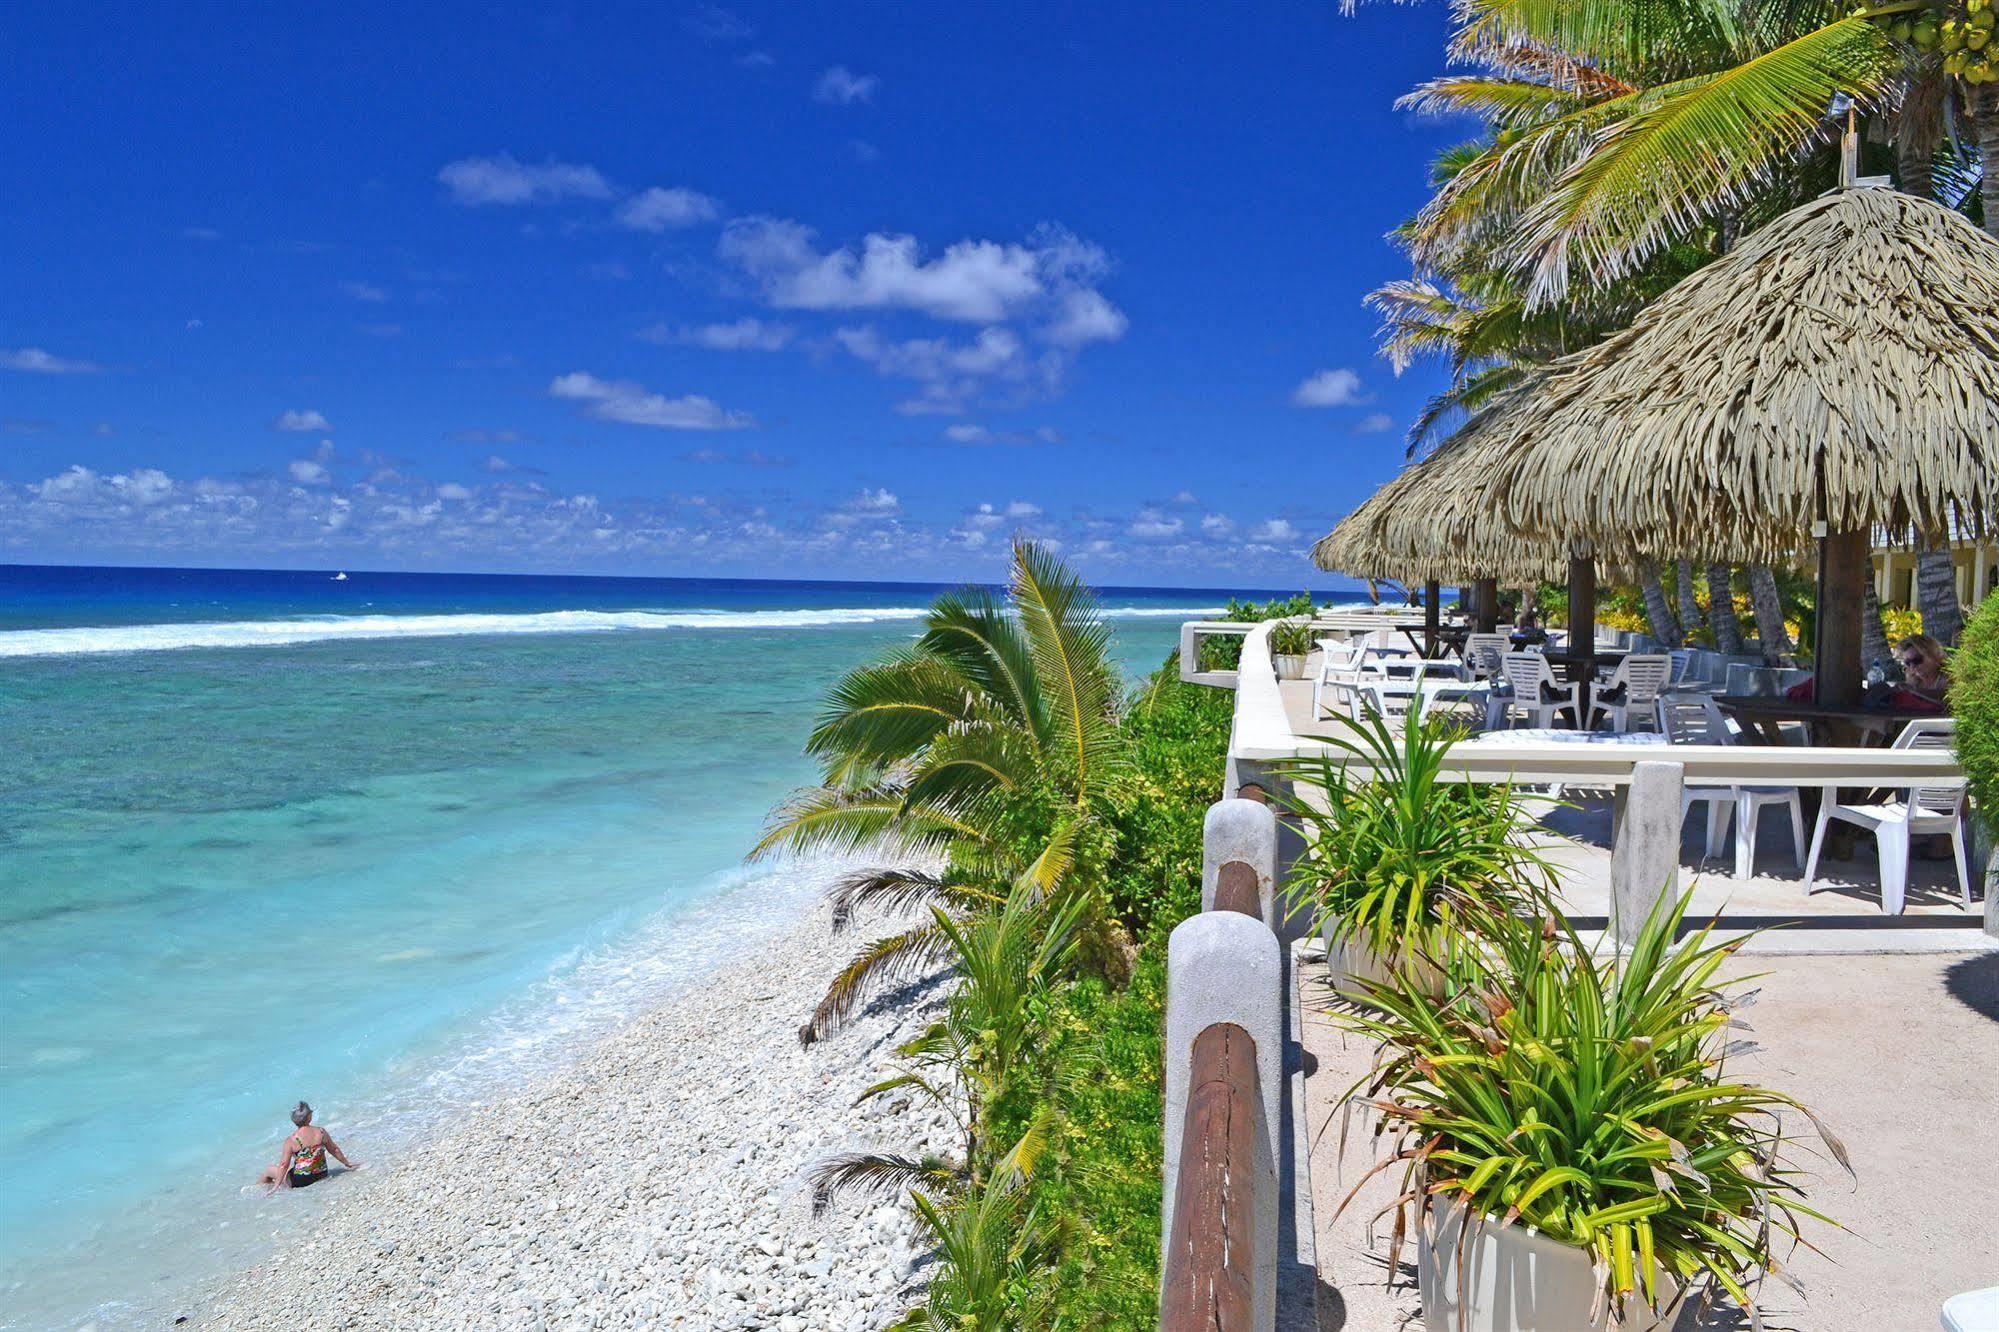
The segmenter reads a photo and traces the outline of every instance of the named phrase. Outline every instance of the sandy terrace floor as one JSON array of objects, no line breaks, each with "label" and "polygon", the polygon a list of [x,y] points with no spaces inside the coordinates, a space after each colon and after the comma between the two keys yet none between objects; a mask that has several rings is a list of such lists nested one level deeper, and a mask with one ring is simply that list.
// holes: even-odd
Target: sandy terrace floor
[{"label": "sandy terrace floor", "polygon": [[[1815,1235],[1824,1256],[1800,1250],[1791,1265],[1807,1296],[1772,1282],[1765,1293],[1764,1326],[1798,1332],[1917,1332],[1938,1327],[1937,1309],[1950,1294],[1999,1283],[1999,953],[1967,955],[1758,957],[1737,959],[1738,973],[1763,972],[1761,999],[1748,1015],[1764,1052],[1745,1057],[1751,1076],[1801,1099],[1820,1113],[1850,1151],[1857,1179],[1827,1161],[1813,1161],[1812,1202],[1848,1228]],[[1422,1325],[1413,1283],[1413,1244],[1405,1251],[1394,1288],[1386,1287],[1387,1226],[1368,1222],[1394,1192],[1389,1171],[1373,1179],[1337,1219],[1334,1210],[1372,1158],[1372,1143],[1356,1120],[1342,1159],[1339,1098],[1366,1070],[1371,1050],[1329,1018],[1324,967],[1309,961],[1296,970],[1302,1007],[1307,1116],[1320,1278],[1319,1325],[1322,1332],[1386,1332]],[[1734,1316],[1688,1312],[1677,1332],[1748,1326]]]}]

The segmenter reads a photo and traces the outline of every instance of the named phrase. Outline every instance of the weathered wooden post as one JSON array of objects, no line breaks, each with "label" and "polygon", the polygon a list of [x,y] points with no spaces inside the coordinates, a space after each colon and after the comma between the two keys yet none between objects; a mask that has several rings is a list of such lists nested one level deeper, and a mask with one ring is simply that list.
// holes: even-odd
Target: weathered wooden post
[{"label": "weathered wooden post", "polygon": [[1631,945],[1663,893],[1677,892],[1682,820],[1683,764],[1666,761],[1640,761],[1634,765],[1630,786],[1615,788],[1609,933],[1620,947]]}]

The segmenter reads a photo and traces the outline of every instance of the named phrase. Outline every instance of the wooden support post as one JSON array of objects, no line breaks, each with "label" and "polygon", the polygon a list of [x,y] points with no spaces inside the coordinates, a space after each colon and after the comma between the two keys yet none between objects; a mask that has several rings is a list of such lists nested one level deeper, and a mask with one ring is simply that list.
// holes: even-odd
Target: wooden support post
[{"label": "wooden support post", "polygon": [[1818,583],[1814,666],[1817,703],[1846,707],[1858,706],[1863,697],[1862,625],[1863,580],[1871,575],[1871,532],[1865,527],[1828,536],[1822,540]]},{"label": "wooden support post", "polygon": [[1473,630],[1482,633],[1490,633],[1496,631],[1498,619],[1498,585],[1496,579],[1477,579],[1473,585]]},{"label": "wooden support post", "polygon": [[1193,1040],[1184,1136],[1181,1140],[1176,1203],[1162,1267],[1161,1332],[1249,1332],[1256,1327],[1257,1230],[1254,1191],[1262,1181],[1256,1168],[1260,1095],[1255,1042],[1241,1026],[1217,1021]]},{"label": "wooden support post", "polygon": [[1569,652],[1574,653],[1589,653],[1595,650],[1596,614],[1596,572],[1593,558],[1585,553],[1571,556],[1569,564]]},{"label": "wooden support post", "polygon": [[1439,582],[1433,578],[1424,584],[1424,655],[1427,659],[1436,657],[1440,638],[1440,604],[1441,594]]}]

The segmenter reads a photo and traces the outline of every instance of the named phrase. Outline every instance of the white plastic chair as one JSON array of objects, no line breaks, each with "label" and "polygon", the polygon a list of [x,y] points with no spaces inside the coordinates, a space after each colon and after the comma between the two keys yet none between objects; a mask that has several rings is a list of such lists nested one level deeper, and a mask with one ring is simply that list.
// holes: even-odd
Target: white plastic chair
[{"label": "white plastic chair", "polygon": [[1559,712],[1566,710],[1573,716],[1579,715],[1579,698],[1577,686],[1558,683],[1546,655],[1532,651],[1516,651],[1503,654],[1501,664],[1503,675],[1512,692],[1507,702],[1507,718],[1511,721],[1511,710],[1519,709],[1535,727],[1552,727]]},{"label": "white plastic chair", "polygon": [[[1828,789],[1819,810],[1805,872],[1805,893],[1812,893],[1816,868],[1829,822],[1836,819],[1870,830],[1876,838],[1884,913],[1899,914],[1903,911],[1913,835],[1946,835],[1951,839],[1962,903],[1967,909],[1972,905],[1963,822],[1967,793],[1963,787],[1913,787],[1903,789],[1900,798],[1877,803],[1849,805],[1838,802],[1836,790]],[[1950,750],[1954,745],[1955,720],[1940,718],[1910,723],[1892,745],[1896,749]]]},{"label": "white plastic chair", "polygon": [[1494,679],[1500,675],[1500,659],[1510,646],[1508,636],[1503,633],[1474,633],[1467,636],[1464,651],[1464,660],[1471,679]]},{"label": "white plastic chair", "polygon": [[1654,704],[1667,685],[1672,667],[1671,657],[1665,654],[1629,654],[1619,663],[1608,680],[1594,691],[1587,729],[1593,729],[1601,716],[1609,716],[1614,731],[1630,730],[1629,720],[1634,715],[1657,722]]},{"label": "white plastic chair", "polygon": [[1414,690],[1384,688],[1382,682],[1363,683],[1359,688],[1359,696],[1362,706],[1372,714],[1392,723],[1398,731],[1403,720],[1413,711],[1420,722],[1426,707],[1427,700],[1419,682]]},{"label": "white plastic chair", "polygon": [[[1695,803],[1707,804],[1706,859],[1719,856],[1732,819],[1736,825],[1734,877],[1741,879],[1752,877],[1757,830],[1764,807],[1783,806],[1790,815],[1794,858],[1800,869],[1807,869],[1804,853],[1805,840],[1800,793],[1795,786],[1735,786],[1688,786],[1682,789],[1682,820]],[[1654,702],[1660,728],[1671,744],[1733,745],[1737,742],[1713,698],[1705,695],[1663,694]]]},{"label": "white plastic chair", "polygon": [[1350,715],[1352,709],[1352,687],[1361,679],[1363,650],[1356,646],[1331,639],[1321,639],[1318,643],[1321,654],[1319,666],[1313,682],[1313,716],[1315,720],[1325,717],[1325,705],[1329,694],[1337,709]]}]

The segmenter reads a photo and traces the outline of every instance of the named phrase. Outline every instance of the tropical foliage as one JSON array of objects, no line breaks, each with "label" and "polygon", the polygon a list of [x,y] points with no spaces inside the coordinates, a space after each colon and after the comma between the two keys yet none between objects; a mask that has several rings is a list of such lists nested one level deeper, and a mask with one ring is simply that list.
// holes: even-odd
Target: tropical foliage
[{"label": "tropical foliage", "polygon": [[1965,631],[1961,646],[1949,656],[1951,711],[1957,720],[1957,753],[1967,775],[1977,811],[1995,840],[1999,840],[1999,597],[1988,597],[1973,615]]},{"label": "tropical foliage", "polygon": [[1629,953],[1601,961],[1558,915],[1534,920],[1495,910],[1462,919],[1484,942],[1459,961],[1470,969],[1462,987],[1440,999],[1407,960],[1388,982],[1359,982],[1367,1002],[1342,1015],[1350,1027],[1381,1042],[1382,1054],[1353,1097],[1378,1115],[1377,1132],[1391,1141],[1368,1177],[1400,1168],[1388,1270],[1407,1235],[1436,1209],[1457,1205],[1500,1226],[1520,1224],[1590,1253],[1609,1309],[1621,1310],[1627,1298],[1658,1307],[1671,1301],[1659,1277],[1755,1308],[1755,1288],[1766,1274],[1790,1281],[1779,1247],[1797,1241],[1803,1220],[1827,1220],[1803,1203],[1797,1175],[1783,1158],[1788,1114],[1812,1120],[1828,1152],[1845,1165],[1845,1149],[1795,1099],[1735,1077],[1729,1063],[1752,1046],[1737,1035],[1754,994],[1720,974],[1741,940],[1717,940],[1706,925],[1675,946],[1690,896],[1660,901]]},{"label": "tropical foliage", "polygon": [[[1356,940],[1385,958],[1440,951],[1467,906],[1518,913],[1538,909],[1552,881],[1547,865],[1525,840],[1529,824],[1510,786],[1445,781],[1444,762],[1459,733],[1444,720],[1424,722],[1413,709],[1397,722],[1373,715],[1363,720],[1342,719],[1328,739],[1341,758],[1321,757],[1286,766],[1283,773],[1303,795],[1290,806],[1305,832],[1307,848],[1286,879],[1285,893],[1293,911],[1307,913],[1332,944]],[[1348,761],[1366,769],[1366,776],[1349,776]]]},{"label": "tropical foliage", "polygon": [[[813,741],[827,779],[780,810],[765,845],[880,853],[890,865],[853,874],[833,891],[835,916],[888,909],[920,920],[859,954],[808,1030],[826,1031],[885,979],[948,969],[952,987],[940,1017],[894,1052],[893,1066],[862,1098],[909,1098],[940,1108],[959,1133],[951,1153],[921,1156],[884,1151],[827,1157],[809,1168],[816,1206],[836,1206],[842,1197],[909,1194],[937,1251],[925,1301],[898,1324],[907,1328],[1126,1327],[1150,1314],[1157,1286],[1165,936],[1198,903],[1201,815],[1222,785],[1230,700],[1224,692],[1179,684],[1174,660],[1127,700],[1107,661],[1107,635],[1088,595],[1052,557],[1019,547],[1007,605],[973,595],[940,599],[915,647],[839,683]],[[1134,968],[1104,967],[1090,948],[1092,933],[1138,939]],[[978,777],[949,770],[975,752],[991,758]]]},{"label": "tropical foliage", "polygon": [[1121,686],[1108,653],[1110,634],[1089,591],[1054,557],[1029,543],[1019,543],[1006,599],[978,589],[940,597],[930,609],[914,647],[855,671],[835,685],[807,747],[822,762],[822,784],[798,793],[779,810],[755,854],[781,850],[866,853],[886,863],[848,876],[834,892],[836,927],[868,905],[892,909],[932,903],[941,909],[905,931],[866,946],[837,977],[802,1035],[808,1041],[829,1033],[879,987],[923,973],[951,955],[949,919],[1003,901],[1016,885],[1076,900],[1079,943],[1094,964],[1115,970],[1128,964],[1129,943],[1101,897],[1100,811],[1103,792],[1121,764],[1116,732]]},{"label": "tropical foliage", "polygon": [[[1216,619],[1223,621],[1253,624],[1267,620],[1310,615],[1316,609],[1310,592],[1302,592],[1293,597],[1272,600],[1264,603],[1235,598],[1229,600],[1224,611]],[[1242,643],[1239,638],[1218,636],[1201,640],[1199,668],[1205,671],[1233,671],[1239,667]]]}]

